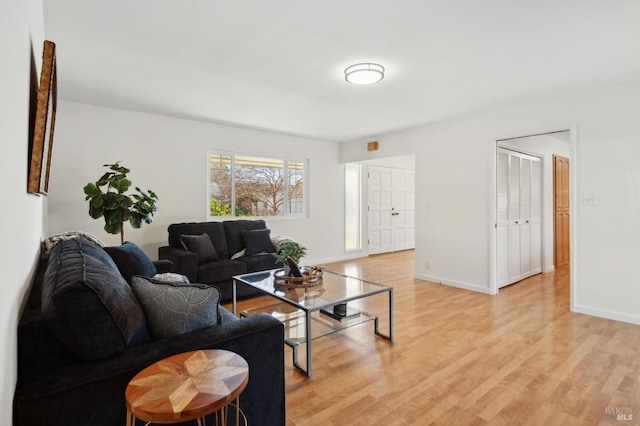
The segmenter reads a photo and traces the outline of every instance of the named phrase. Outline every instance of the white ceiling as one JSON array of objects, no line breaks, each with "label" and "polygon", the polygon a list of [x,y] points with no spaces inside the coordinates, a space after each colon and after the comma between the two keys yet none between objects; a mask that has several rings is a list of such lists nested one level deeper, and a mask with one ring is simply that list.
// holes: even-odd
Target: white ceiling
[{"label": "white ceiling", "polygon": [[[45,34],[57,44],[59,98],[113,107],[237,125],[341,142],[441,120],[506,100],[561,88],[616,83],[640,78],[640,1],[636,0],[291,0],[44,0]],[[348,65],[368,60],[386,66],[386,79],[372,86],[358,86],[345,83],[343,71]]]}]

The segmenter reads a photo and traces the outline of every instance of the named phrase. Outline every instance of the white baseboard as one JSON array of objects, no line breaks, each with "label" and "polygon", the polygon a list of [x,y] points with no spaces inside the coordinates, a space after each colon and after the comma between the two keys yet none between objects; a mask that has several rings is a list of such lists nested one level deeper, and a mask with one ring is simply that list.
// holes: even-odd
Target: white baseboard
[{"label": "white baseboard", "polygon": [[554,271],[555,270],[555,266],[553,265],[546,267],[543,272],[544,273],[550,273]]},{"label": "white baseboard", "polygon": [[640,325],[640,316],[636,315],[631,315],[623,313],[601,309],[582,305],[575,305],[573,311],[574,312],[617,321],[634,324],[635,325]]},{"label": "white baseboard", "polygon": [[431,282],[438,283],[454,287],[486,294],[491,294],[489,288],[474,284],[458,281],[446,279],[428,275],[415,273],[414,278]]}]

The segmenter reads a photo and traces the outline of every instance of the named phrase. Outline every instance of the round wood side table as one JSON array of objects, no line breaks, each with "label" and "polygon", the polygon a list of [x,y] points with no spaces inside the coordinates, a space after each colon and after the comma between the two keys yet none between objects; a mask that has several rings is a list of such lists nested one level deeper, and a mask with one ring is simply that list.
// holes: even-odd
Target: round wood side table
[{"label": "round wood side table", "polygon": [[239,355],[229,351],[216,349],[187,352],[175,355],[154,363],[137,374],[128,384],[125,394],[127,413],[126,426],[134,426],[136,418],[151,423],[166,424],[197,420],[199,426],[205,426],[205,416],[214,413],[218,424],[227,425],[229,404],[236,406],[236,425],[239,425],[240,409],[239,395],[245,388],[248,382],[248,363]]}]

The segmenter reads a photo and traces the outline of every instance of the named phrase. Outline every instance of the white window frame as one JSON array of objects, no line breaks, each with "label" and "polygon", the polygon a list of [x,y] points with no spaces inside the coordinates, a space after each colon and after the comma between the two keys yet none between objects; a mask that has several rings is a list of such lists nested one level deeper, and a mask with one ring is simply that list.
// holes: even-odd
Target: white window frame
[{"label": "white window frame", "polygon": [[[309,159],[296,159],[269,154],[261,154],[212,150],[208,150],[206,156],[206,217],[208,221],[244,219],[254,219],[277,220],[297,219],[309,217]],[[235,162],[237,156],[260,158],[271,160],[283,160],[285,176],[288,176],[288,165],[290,162],[303,164],[303,213],[289,213],[290,208],[289,199],[289,189],[288,180],[285,182],[284,195],[283,215],[236,216],[235,211],[236,200],[235,177]],[[232,214],[228,216],[212,216],[210,206],[212,185],[211,184],[211,162],[210,158],[213,155],[230,157],[232,170],[231,175],[231,206]]]}]

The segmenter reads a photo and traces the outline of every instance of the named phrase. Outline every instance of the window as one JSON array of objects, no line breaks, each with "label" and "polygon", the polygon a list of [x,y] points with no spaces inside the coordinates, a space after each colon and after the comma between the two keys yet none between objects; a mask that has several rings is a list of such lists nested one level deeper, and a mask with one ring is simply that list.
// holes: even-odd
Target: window
[{"label": "window", "polygon": [[360,178],[361,174],[361,166],[357,164],[346,164],[345,169],[345,250],[355,250],[361,248],[361,182]]},{"label": "window", "polygon": [[300,216],[305,214],[306,205],[305,174],[307,161],[295,161],[235,154],[208,153],[209,179],[209,217],[229,216],[234,217],[259,216]]}]

